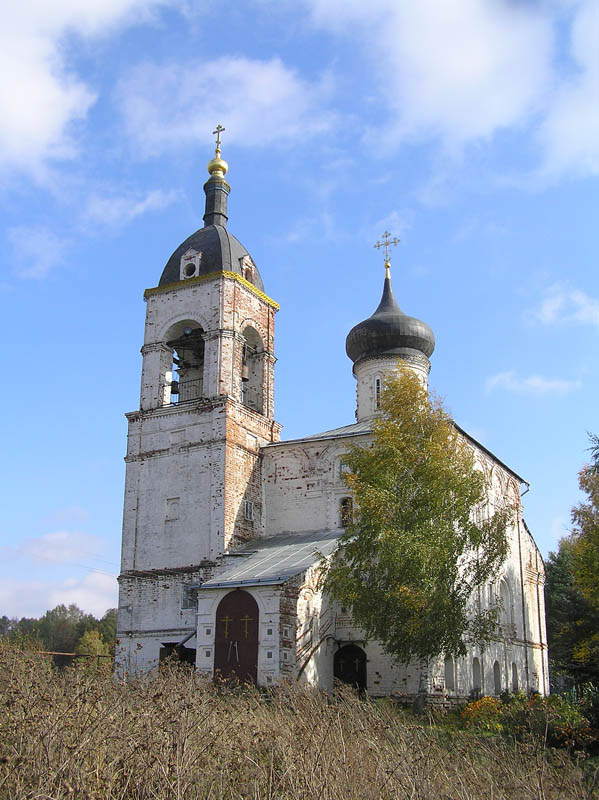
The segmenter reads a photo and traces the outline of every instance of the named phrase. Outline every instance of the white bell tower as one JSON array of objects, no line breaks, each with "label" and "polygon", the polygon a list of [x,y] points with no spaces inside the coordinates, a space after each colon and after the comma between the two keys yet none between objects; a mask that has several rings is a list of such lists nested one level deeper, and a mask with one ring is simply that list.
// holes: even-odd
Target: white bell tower
[{"label": "white bell tower", "polygon": [[260,273],[246,249],[227,229],[228,165],[221,157],[220,136],[223,128],[218,125],[215,157],[207,164],[210,177],[204,187],[206,196],[205,225],[177,248],[166,265],[158,286],[145,291],[147,307],[139,410],[129,413],[119,606],[117,660],[125,672],[145,671],[158,664],[160,653],[177,644],[195,630],[194,602],[188,587],[205,579],[222,553],[262,533],[260,445],[279,440],[280,426],[274,420],[273,398],[274,368],[274,316],[279,306],[264,293]]}]

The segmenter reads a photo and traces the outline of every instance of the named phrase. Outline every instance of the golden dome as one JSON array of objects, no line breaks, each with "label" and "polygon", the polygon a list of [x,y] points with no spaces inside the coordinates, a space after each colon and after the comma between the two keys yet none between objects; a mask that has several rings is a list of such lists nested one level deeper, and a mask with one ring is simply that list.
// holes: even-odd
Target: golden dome
[{"label": "golden dome", "polygon": [[215,156],[215,157],[210,160],[207,165],[208,172],[211,176],[215,175],[217,177],[224,177],[224,176],[228,170],[228,166],[227,162],[220,158],[220,148]]}]

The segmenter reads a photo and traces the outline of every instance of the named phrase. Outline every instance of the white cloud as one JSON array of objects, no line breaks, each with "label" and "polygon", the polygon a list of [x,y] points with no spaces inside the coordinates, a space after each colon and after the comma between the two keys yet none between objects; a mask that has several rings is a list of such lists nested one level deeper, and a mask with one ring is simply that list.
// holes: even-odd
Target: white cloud
[{"label": "white cloud", "polygon": [[539,307],[534,313],[534,317],[543,324],[568,323],[588,324],[599,328],[599,299],[590,296],[580,290],[558,282],[549,288]]},{"label": "white cloud", "polygon": [[0,582],[0,609],[9,617],[38,617],[59,604],[75,603],[84,611],[97,617],[101,616],[110,608],[114,608],[117,604],[118,588],[116,578],[98,573],[89,573],[81,578],[72,577],[62,581],[43,581],[19,580],[4,576]]},{"label": "white cloud", "polygon": [[438,137],[450,149],[472,140],[491,136],[499,129],[519,124],[538,110],[550,83],[553,40],[552,21],[549,15],[532,4],[500,2],[493,0],[423,0],[414,3],[378,0],[366,4],[359,0],[308,0],[315,24],[354,37],[357,31],[368,58],[372,59],[389,108],[395,116],[386,132],[391,143],[396,144],[407,139]]},{"label": "white cloud", "polygon": [[74,603],[86,612],[98,617],[103,615],[110,608],[117,607],[118,587],[116,577],[93,572],[86,575],[81,579],[75,578],[64,581],[62,585],[51,587],[48,596],[48,608],[52,608],[61,603],[67,605]]},{"label": "white cloud", "polygon": [[[421,0],[412,3],[385,0],[305,0],[316,25],[354,40],[369,61],[391,117],[383,122],[383,141],[393,148],[406,141],[438,140],[456,156],[467,142],[488,139],[502,129],[522,129],[532,136],[541,161],[537,177],[555,179],[566,173],[578,176],[599,175],[599,3],[595,0],[565,0],[553,3],[529,3],[504,0]],[[440,188],[432,186],[434,197]]]},{"label": "white cloud", "polygon": [[2,110],[2,124],[0,128],[0,166],[9,166],[36,172],[46,158],[68,158],[76,152],[71,130],[73,123],[84,118],[95,99],[95,93],[75,74],[66,57],[67,35],[72,34],[91,37],[104,34],[119,24],[133,24],[145,19],[152,9],[164,4],[164,0],[74,0],[24,0],[3,4],[0,30],[0,106]]},{"label": "white cloud", "polygon": [[486,390],[489,392],[499,388],[510,392],[519,393],[545,395],[564,395],[581,387],[581,381],[573,381],[557,378],[549,378],[536,374],[526,377],[519,377],[514,369],[489,377],[486,382]]},{"label": "white cloud", "polygon": [[134,219],[147,213],[162,210],[176,201],[179,197],[179,193],[174,190],[166,192],[161,190],[151,190],[142,196],[133,193],[121,195],[116,194],[103,196],[96,194],[91,196],[83,213],[84,221],[111,226],[118,226],[126,224]]},{"label": "white cloud", "polygon": [[53,231],[41,225],[19,226],[11,228],[7,231],[8,238],[13,248],[15,257],[15,272],[20,278],[39,279],[46,277],[49,272],[64,263],[65,253],[69,244],[68,240],[59,236]]},{"label": "white cloud", "polygon": [[205,62],[172,63],[162,66],[149,63],[140,64],[120,83],[117,93],[127,132],[143,156],[154,156],[172,147],[196,142],[219,121],[227,129],[225,142],[256,146],[303,141],[327,130],[332,124],[332,115],[324,110],[324,102],[331,88],[326,78],[316,85],[304,80],[278,58],[263,61],[241,57],[223,58]]},{"label": "white cloud", "polygon": [[89,560],[90,555],[103,549],[103,542],[96,537],[81,532],[56,531],[37,537],[26,539],[15,549],[16,555],[39,562],[47,562],[57,564],[68,564],[83,559]]},{"label": "white cloud", "polygon": [[542,170],[548,176],[570,173],[577,175],[599,175],[599,3],[595,0],[585,0],[578,3],[571,27],[570,55],[576,66],[575,73],[561,80],[552,99],[545,119],[540,128],[540,139],[544,152],[544,164]]}]

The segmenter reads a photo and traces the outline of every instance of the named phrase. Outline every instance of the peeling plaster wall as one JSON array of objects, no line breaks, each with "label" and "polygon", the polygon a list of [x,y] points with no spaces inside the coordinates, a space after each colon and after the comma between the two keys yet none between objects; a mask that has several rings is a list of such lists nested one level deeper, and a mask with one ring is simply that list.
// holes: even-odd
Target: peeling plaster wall
[{"label": "peeling plaster wall", "polygon": [[[503,567],[485,589],[471,601],[484,609],[496,604],[500,597],[502,581],[509,585],[509,599],[496,641],[489,644],[483,651],[475,650],[454,664],[454,690],[445,688],[444,659],[429,668],[428,690],[443,703],[449,696],[468,696],[473,689],[472,659],[477,656],[481,662],[483,691],[494,693],[494,662],[499,664],[502,690],[512,687],[512,664],[516,666],[518,687],[548,693],[547,651],[543,597],[544,567],[538,549],[523,522],[519,482],[515,476],[483,450],[470,443],[478,466],[484,474],[488,490],[487,511],[492,511],[507,502],[515,511],[508,531],[509,551]],[[357,440],[353,438],[283,443],[263,449],[264,527],[266,535],[317,530],[340,530],[339,502],[349,494],[341,476],[340,461],[349,444]],[[363,647],[367,656],[368,690],[374,694],[394,694],[410,697],[418,692],[420,665],[396,665],[376,642],[364,642],[364,633],[352,623],[351,616],[332,610],[318,592],[306,586],[299,591],[297,602],[297,669],[300,680],[332,688],[332,664],[335,651],[344,643],[354,642]],[[316,628],[310,634],[309,625],[316,626],[312,609],[317,609],[318,625],[332,632],[308,658],[309,647],[313,646]],[[358,437],[361,444],[369,442],[368,435]]]},{"label": "peeling plaster wall", "polygon": [[[203,562],[217,562],[226,548],[255,537],[262,532],[262,492],[260,445],[279,439],[280,426],[273,419],[274,394],[274,305],[237,280],[220,274],[208,280],[191,281],[148,292],[139,411],[128,414],[129,427],[127,448],[118,633],[124,649],[122,660],[135,671],[155,667],[161,640],[177,640],[177,635],[195,627],[195,614],[181,609],[181,584],[197,582]],[[172,351],[166,342],[182,334],[185,326],[202,328],[204,345],[203,396],[190,402],[171,405]],[[260,358],[262,414],[242,403],[242,376],[243,332],[250,327],[261,341]],[[165,581],[164,570],[172,572]]]}]

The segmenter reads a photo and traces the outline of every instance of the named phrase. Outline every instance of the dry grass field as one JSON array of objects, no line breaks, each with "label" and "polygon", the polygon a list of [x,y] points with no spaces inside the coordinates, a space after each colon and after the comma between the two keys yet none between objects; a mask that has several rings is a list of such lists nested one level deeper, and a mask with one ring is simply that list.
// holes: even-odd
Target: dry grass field
[{"label": "dry grass field", "polygon": [[54,672],[42,657],[24,654],[0,642],[0,798],[74,798],[78,800],[111,800],[115,798],[170,798],[245,800],[399,800],[469,800],[515,798],[519,800],[588,800],[599,796],[596,769],[561,752],[545,749],[542,742],[519,744],[418,722],[388,703],[362,700],[346,690],[331,698],[314,691],[285,686],[268,695],[250,689],[228,690],[200,682],[188,670],[171,668],[149,680],[115,684],[110,675],[76,667]]}]

